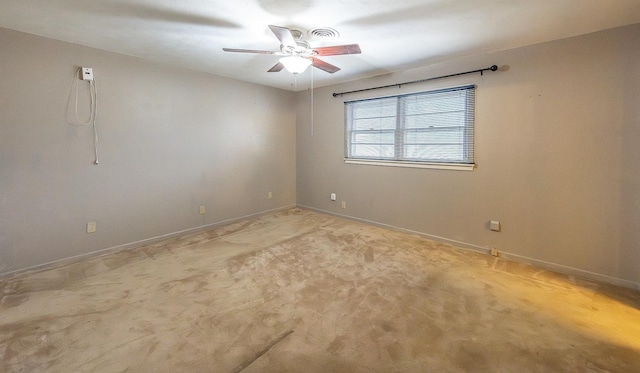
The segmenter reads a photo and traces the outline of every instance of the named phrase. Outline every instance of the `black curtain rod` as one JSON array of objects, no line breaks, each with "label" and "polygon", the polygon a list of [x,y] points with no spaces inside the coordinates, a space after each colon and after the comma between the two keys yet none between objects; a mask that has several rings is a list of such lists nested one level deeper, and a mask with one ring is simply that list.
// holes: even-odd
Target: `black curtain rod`
[{"label": "black curtain rod", "polygon": [[337,93],[333,93],[333,97],[342,96],[348,94],[367,91],[385,88],[393,87],[397,87],[399,88],[404,85],[424,82],[434,80],[475,73],[479,72],[482,76],[484,71],[498,71],[498,65],[492,65],[491,67],[480,69],[464,72],[453,74],[446,75],[424,79],[394,84],[363,89],[343,92]]}]

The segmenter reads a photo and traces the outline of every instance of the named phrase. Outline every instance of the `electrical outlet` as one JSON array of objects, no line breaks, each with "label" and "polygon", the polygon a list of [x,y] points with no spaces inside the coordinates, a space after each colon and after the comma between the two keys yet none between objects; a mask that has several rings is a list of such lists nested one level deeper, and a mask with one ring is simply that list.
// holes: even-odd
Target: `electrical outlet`
[{"label": "electrical outlet", "polygon": [[93,81],[94,79],[93,72],[92,68],[88,67],[82,67],[82,80]]},{"label": "electrical outlet", "polygon": [[342,201],[341,206],[343,209],[346,209],[346,202],[344,201]]},{"label": "electrical outlet", "polygon": [[490,248],[490,254],[495,257],[499,257],[499,251],[495,248]]},{"label": "electrical outlet", "polygon": [[337,198],[336,193],[331,193],[330,196],[331,201],[336,201]]},{"label": "electrical outlet", "polygon": [[199,209],[199,213],[201,214],[205,214],[205,206],[200,206]]},{"label": "electrical outlet", "polygon": [[267,197],[268,199],[272,199],[272,196],[273,198],[272,192],[268,192]]},{"label": "electrical outlet", "polygon": [[95,233],[97,228],[96,222],[88,222],[86,226],[86,233]]},{"label": "electrical outlet", "polygon": [[491,220],[489,226],[491,231],[501,232],[501,226],[499,221],[497,221]]}]

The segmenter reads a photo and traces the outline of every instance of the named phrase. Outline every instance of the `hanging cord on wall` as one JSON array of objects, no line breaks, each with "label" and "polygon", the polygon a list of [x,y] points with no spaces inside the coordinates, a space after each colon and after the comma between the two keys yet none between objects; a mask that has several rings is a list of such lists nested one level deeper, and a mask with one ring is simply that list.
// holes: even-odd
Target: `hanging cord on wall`
[{"label": "hanging cord on wall", "polygon": [[[78,68],[73,75],[67,108],[67,120],[70,125],[79,126],[87,126],[91,125],[93,129],[94,145],[94,151],[95,159],[94,164],[98,164],[98,135],[96,122],[98,99],[97,88],[95,78],[92,80],[88,80],[89,84],[90,108],[89,119],[86,121],[81,121],[78,115],[79,86],[78,81],[80,80],[79,76],[81,72],[81,68]],[[70,118],[70,110],[72,96],[74,96],[73,111],[73,117]]]},{"label": "hanging cord on wall", "polygon": [[310,112],[311,116],[310,120],[311,124],[311,136],[314,136],[314,76],[313,69],[312,67],[310,71],[311,73],[311,90],[310,94],[311,100],[311,105]]}]

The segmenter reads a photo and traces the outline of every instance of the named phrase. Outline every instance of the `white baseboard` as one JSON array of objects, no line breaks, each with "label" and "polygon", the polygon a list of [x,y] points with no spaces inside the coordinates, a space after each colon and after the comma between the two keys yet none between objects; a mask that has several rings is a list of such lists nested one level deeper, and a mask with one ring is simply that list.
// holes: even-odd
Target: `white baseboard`
[{"label": "white baseboard", "polygon": [[92,259],[98,257],[155,243],[159,241],[213,228],[224,225],[251,218],[262,216],[271,213],[290,209],[297,207],[294,205],[286,206],[268,210],[239,217],[199,226],[154,237],[124,244],[94,251],[65,258],[3,273],[0,273],[0,279],[4,279],[28,272],[33,272],[56,268],[67,265],[80,260]]},{"label": "white baseboard", "polygon": [[[499,250],[501,258],[531,265],[547,270],[564,274],[574,276],[633,289],[640,291],[640,284],[632,281],[568,266],[545,261]],[[413,230],[398,227],[378,222],[342,214],[303,205],[297,205],[297,207],[325,214],[339,217],[372,225],[382,227],[409,234],[413,234],[436,241],[450,244],[457,247],[487,254],[490,254],[490,248],[451,239]]]},{"label": "white baseboard", "polygon": [[640,284],[635,282],[611,276],[563,265],[551,262],[541,260],[507,252],[500,250],[500,257],[514,261],[533,265],[540,268],[577,277],[588,279],[633,289],[640,291]]}]

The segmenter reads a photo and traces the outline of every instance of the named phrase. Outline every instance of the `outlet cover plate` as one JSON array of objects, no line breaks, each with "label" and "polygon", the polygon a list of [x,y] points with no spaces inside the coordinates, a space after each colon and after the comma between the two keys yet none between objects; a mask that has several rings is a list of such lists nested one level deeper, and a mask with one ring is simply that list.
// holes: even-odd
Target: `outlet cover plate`
[{"label": "outlet cover plate", "polygon": [[93,72],[92,68],[88,67],[82,67],[82,80],[93,81],[94,79]]},{"label": "outlet cover plate", "polygon": [[499,221],[492,221],[494,220],[490,221],[490,230],[493,231],[500,232],[501,228],[500,223]]}]

